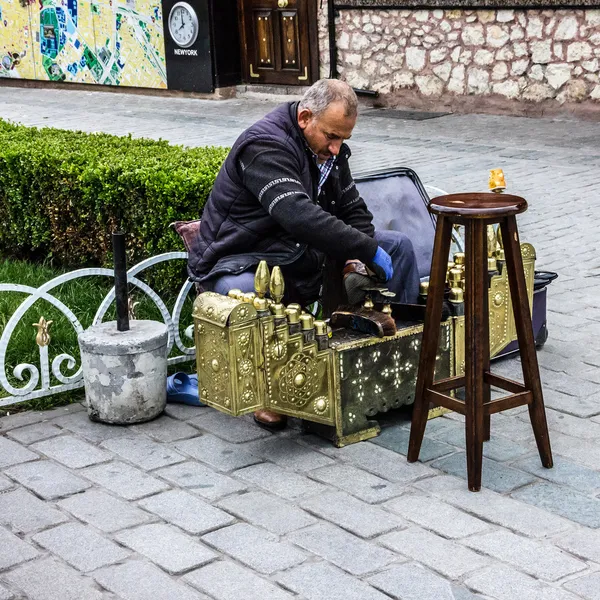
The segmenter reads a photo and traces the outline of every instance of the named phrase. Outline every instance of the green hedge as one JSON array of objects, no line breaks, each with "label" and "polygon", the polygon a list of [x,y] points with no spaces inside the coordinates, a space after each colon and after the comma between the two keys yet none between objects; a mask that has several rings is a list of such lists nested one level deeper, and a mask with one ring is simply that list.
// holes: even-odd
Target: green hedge
[{"label": "green hedge", "polygon": [[8,123],[0,118],[0,256],[32,260],[49,259],[61,267],[72,267],[109,265],[111,260],[111,232],[119,226],[128,233],[127,247],[129,265],[161,252],[184,249],[181,242],[168,226],[172,221],[194,219],[199,217],[219,169],[229,149],[212,147],[189,149],[162,141],[43,128],[38,129]]}]

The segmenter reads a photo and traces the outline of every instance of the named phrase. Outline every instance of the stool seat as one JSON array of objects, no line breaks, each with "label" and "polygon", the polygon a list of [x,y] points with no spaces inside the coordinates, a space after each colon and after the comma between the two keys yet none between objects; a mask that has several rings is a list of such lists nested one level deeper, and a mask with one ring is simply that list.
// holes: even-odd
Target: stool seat
[{"label": "stool seat", "polygon": [[460,218],[479,219],[501,218],[515,215],[527,211],[527,203],[525,199],[516,195],[489,193],[461,193],[441,196],[432,199],[429,205],[429,211],[434,214]]}]

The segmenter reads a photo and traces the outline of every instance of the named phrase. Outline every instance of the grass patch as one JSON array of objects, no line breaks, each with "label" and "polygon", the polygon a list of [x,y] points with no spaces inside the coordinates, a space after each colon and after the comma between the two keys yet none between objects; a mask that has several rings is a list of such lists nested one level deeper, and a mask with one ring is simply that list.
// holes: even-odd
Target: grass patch
[{"label": "grass patch", "polygon": [[[69,370],[65,361],[61,369],[64,376],[74,375],[80,365],[80,357],[76,331],[67,317],[47,300],[39,299],[23,314],[10,339],[5,356],[5,374],[10,384],[21,389],[29,379],[29,372],[24,372],[25,381],[21,381],[13,374],[17,365],[25,363],[40,367],[40,352],[35,340],[37,329],[33,326],[42,316],[48,321],[53,321],[49,328],[50,340],[49,346],[50,386],[61,384],[51,373],[52,360],[60,354],[68,354],[76,360],[75,369]],[[64,283],[49,292],[71,310],[85,329],[90,326],[102,301],[113,285],[112,277],[88,276]],[[22,284],[36,288],[65,272],[48,264],[39,265],[11,259],[0,262],[0,283]],[[83,399],[83,390],[74,390],[18,404],[18,410],[29,409],[41,410]],[[12,316],[29,294],[20,292],[0,292],[0,336],[3,334]],[[160,312],[150,298],[130,285],[130,293],[134,301],[139,302],[136,311],[136,318],[163,321]],[[193,292],[187,296],[181,315],[180,335],[185,345],[191,345],[191,341],[184,337],[184,329],[192,323]],[[160,295],[168,308],[172,312],[179,290],[175,288]],[[193,370],[193,362],[176,365],[172,370]],[[102,320],[111,320],[115,318],[114,302]],[[1,410],[15,412],[16,406],[12,405]],[[4,390],[0,389],[0,398],[11,395]],[[180,355],[176,345],[171,356]]]}]

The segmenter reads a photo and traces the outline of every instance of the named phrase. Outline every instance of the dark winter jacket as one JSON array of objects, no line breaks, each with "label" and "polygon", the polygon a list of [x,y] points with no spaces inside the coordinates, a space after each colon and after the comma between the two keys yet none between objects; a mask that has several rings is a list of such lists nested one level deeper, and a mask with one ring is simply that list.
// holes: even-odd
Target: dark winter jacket
[{"label": "dark winter jacket", "polygon": [[350,149],[343,144],[332,171],[318,196],[319,169],[297,123],[297,102],[281,105],[245,131],[235,143],[217,177],[203,212],[199,235],[189,254],[188,269],[193,280],[200,281],[223,274],[238,274],[266,259],[269,265],[292,266],[319,269],[325,254],[339,260],[358,259],[366,263],[371,262],[377,249],[371,215],[354,184],[348,164]]}]

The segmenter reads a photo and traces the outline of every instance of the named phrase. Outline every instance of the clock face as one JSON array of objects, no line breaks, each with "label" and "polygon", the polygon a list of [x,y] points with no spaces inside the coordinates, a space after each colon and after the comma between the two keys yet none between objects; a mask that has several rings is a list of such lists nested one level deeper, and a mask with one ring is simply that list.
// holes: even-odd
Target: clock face
[{"label": "clock face", "polygon": [[168,24],[170,34],[177,45],[183,48],[187,48],[193,45],[197,38],[198,34],[198,18],[193,8],[186,2],[177,2],[172,8],[169,15]]}]

